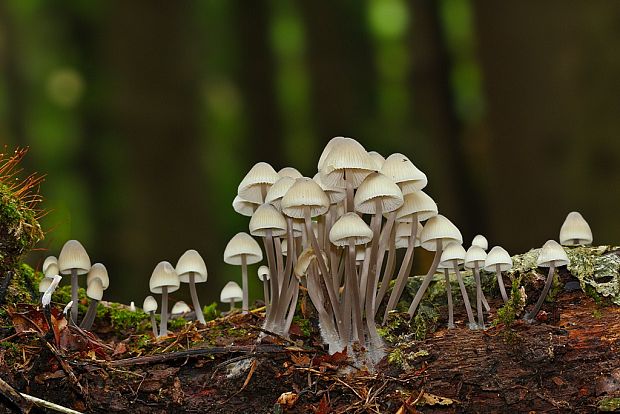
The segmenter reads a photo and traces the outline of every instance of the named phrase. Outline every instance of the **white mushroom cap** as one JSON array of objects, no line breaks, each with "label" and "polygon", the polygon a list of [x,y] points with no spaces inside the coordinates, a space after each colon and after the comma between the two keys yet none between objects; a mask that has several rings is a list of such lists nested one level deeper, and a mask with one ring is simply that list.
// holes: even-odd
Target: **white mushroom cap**
[{"label": "white mushroom cap", "polygon": [[255,212],[250,220],[249,225],[250,235],[258,237],[266,237],[269,230],[271,230],[272,236],[277,237],[285,235],[287,231],[287,223],[285,217],[271,204],[265,204],[261,205]]},{"label": "white mushroom cap", "polygon": [[397,212],[395,217],[399,221],[411,221],[413,214],[417,213],[417,219],[420,221],[424,221],[438,214],[438,209],[436,204],[432,198],[422,191],[416,191],[411,193],[405,194],[403,198],[404,202]]},{"label": "white mushroom cap", "polygon": [[421,171],[404,155],[399,153],[396,153],[389,156],[385,161],[380,172],[390,178],[401,187],[403,194],[406,194],[420,190],[426,187],[428,181],[426,175]]},{"label": "white mushroom cap", "polygon": [[488,248],[488,242],[486,238],[482,235],[476,235],[473,239],[471,245],[480,247],[481,248],[486,251]]},{"label": "white mushroom cap", "polygon": [[189,306],[183,301],[176,301],[171,310],[171,314],[176,315],[180,315],[191,312],[191,310]]},{"label": "white mushroom cap", "polygon": [[91,268],[87,276],[87,287],[95,279],[100,279],[102,283],[103,289],[106,290],[109,286],[109,278],[108,273],[106,268],[103,264],[99,263],[95,263]]},{"label": "white mushroom cap", "polygon": [[420,237],[421,241],[421,247],[429,251],[437,251],[437,243],[440,239],[443,245],[445,246],[454,241],[462,244],[462,236],[458,228],[448,219],[442,215],[438,214],[430,218],[426,223]]},{"label": "white mushroom cap", "polygon": [[50,286],[53,280],[53,277],[45,277],[40,280],[38,290],[41,293],[45,293]]},{"label": "white mushroom cap", "polygon": [[[308,268],[313,260],[316,260],[316,255],[314,250],[312,247],[308,247],[304,249],[297,259],[294,267],[293,272],[298,279],[301,279],[307,272]],[[327,258],[325,252],[321,251],[322,255],[325,262],[327,264],[329,263]]]},{"label": "white mushroom cap", "polygon": [[95,277],[87,287],[86,294],[89,298],[99,301],[102,299],[104,289],[102,283],[101,279]]},{"label": "white mushroom cap", "polygon": [[194,282],[199,283],[206,282],[208,277],[207,267],[201,255],[196,250],[190,249],[185,252],[178,260],[175,270],[179,278],[181,283],[189,283],[190,272],[194,272]]},{"label": "white mushroom cap", "polygon": [[180,285],[180,280],[173,267],[168,261],[163,261],[158,263],[153,272],[149,281],[150,291],[156,294],[161,294],[163,286],[167,286],[167,292],[170,293],[179,289]]},{"label": "white mushroom cap", "polygon": [[322,170],[325,160],[331,151],[334,146],[337,145],[342,142],[345,142],[348,138],[347,138],[339,136],[333,138],[326,144],[319,158],[318,164],[317,165],[317,169],[318,171]]},{"label": "white mushroom cap", "polygon": [[500,265],[500,271],[504,272],[510,270],[513,265],[512,259],[508,253],[505,249],[499,246],[494,246],[488,253],[485,262],[484,266],[484,270],[491,272],[497,271],[497,265]]},{"label": "white mushroom cap", "polygon": [[44,273],[45,277],[48,278],[53,278],[53,276],[60,274],[60,271],[57,263],[49,263],[47,267],[45,268]]},{"label": "white mushroom cap", "polygon": [[266,195],[265,202],[273,205],[276,209],[281,210],[281,200],[287,192],[293,185],[295,182],[295,178],[285,176],[276,181],[269,190]]},{"label": "white mushroom cap", "polygon": [[238,302],[242,301],[243,292],[240,286],[234,281],[229,281],[224,287],[221,292],[220,297],[220,301],[224,303],[228,303],[231,301]]},{"label": "white mushroom cap", "polygon": [[234,211],[241,215],[249,217],[253,214],[256,209],[260,204],[260,203],[250,201],[246,200],[241,197],[237,195],[233,200],[232,205]]},{"label": "white mushroom cap", "polygon": [[144,299],[143,306],[143,311],[146,313],[154,312],[158,309],[158,304],[155,298],[154,297],[149,295]]},{"label": "white mushroom cap", "polygon": [[368,154],[373,162],[374,164],[375,171],[380,171],[385,161],[385,159],[382,155],[375,151],[369,151]]},{"label": "white mushroom cap", "polygon": [[324,191],[330,200],[330,204],[336,204],[343,200],[346,196],[346,193],[344,189],[336,187],[330,187],[324,184],[321,178],[320,173],[316,173],[313,179]]},{"label": "white mushroom cap", "polygon": [[52,263],[57,265],[58,263],[58,261],[56,257],[54,256],[49,256],[45,258],[45,259],[42,266],[42,271],[45,273],[46,270],[49,265],[52,264]]},{"label": "white mushroom cap", "polygon": [[69,240],[64,245],[58,258],[58,263],[61,274],[72,274],[72,269],[76,269],[78,275],[86,274],[90,270],[91,264],[90,259],[86,251],[80,242],[76,240]]},{"label": "white mushroom cap", "polygon": [[246,200],[262,204],[264,202],[262,193],[264,187],[266,193],[268,190],[280,177],[270,164],[263,162],[258,162],[249,171],[238,186],[238,195],[242,198]]},{"label": "white mushroom cap", "polygon": [[295,183],[281,200],[281,205],[283,214],[295,218],[303,218],[305,208],[310,206],[310,215],[313,217],[324,214],[328,210],[330,203],[329,199],[325,193],[315,181],[309,178],[300,178],[295,181]]},{"label": "white mushroom cap", "polygon": [[579,212],[570,212],[562,225],[560,231],[560,243],[563,245],[588,245],[592,243],[593,237],[590,226]]},{"label": "white mushroom cap", "polygon": [[233,265],[242,265],[242,256],[245,256],[246,264],[253,264],[259,262],[263,259],[262,251],[255,239],[254,239],[248,234],[244,232],[239,232],[228,242],[224,252],[224,259],[225,263]]},{"label": "white mushroom cap", "polygon": [[303,177],[303,176],[296,168],[290,167],[284,167],[278,171],[278,175],[281,177],[287,177],[295,179]]},{"label": "white mushroom cap", "polygon": [[[411,235],[412,228],[413,222],[401,222],[397,224],[395,238],[396,244],[396,248],[404,248],[408,247],[408,241]],[[414,242],[414,246],[419,248],[420,244],[420,238],[424,227],[421,223],[417,223],[416,235],[416,239]]]},{"label": "white mushroom cap", "polygon": [[332,244],[339,246],[347,246],[350,239],[353,239],[355,245],[365,244],[371,241],[373,236],[373,233],[369,226],[355,213],[350,212],[343,215],[334,223],[329,233],[329,238]]},{"label": "white mushroom cap", "polygon": [[477,264],[479,268],[483,268],[487,255],[487,254],[481,247],[477,246],[471,246],[466,253],[465,259],[464,266],[471,269]]},{"label": "white mushroom cap", "polygon": [[550,267],[552,266],[557,267],[571,264],[570,261],[563,247],[558,243],[554,240],[548,240],[543,246],[539,254],[537,261],[537,266],[542,267]]},{"label": "white mushroom cap", "polygon": [[440,264],[447,268],[453,268],[453,261],[456,260],[458,266],[464,263],[466,255],[466,252],[463,246],[459,243],[455,242],[451,242],[444,250],[442,253]]},{"label": "white mushroom cap", "polygon": [[270,278],[270,271],[268,267],[264,265],[261,265],[258,269],[257,273],[260,281],[269,280]]},{"label": "white mushroom cap", "polygon": [[331,149],[319,171],[321,174],[321,179],[327,186],[344,188],[346,186],[345,177],[346,174],[346,181],[350,182],[353,188],[357,188],[365,178],[369,174],[374,171],[375,165],[363,146],[355,140],[350,138],[345,138],[336,143]]},{"label": "white mushroom cap", "polygon": [[383,212],[391,212],[396,210],[403,205],[403,196],[401,190],[394,182],[384,175],[377,173],[372,173],[365,178],[356,191],[354,198],[354,202],[355,210],[365,214],[375,214],[376,210],[376,206],[375,202],[378,198],[381,201]]}]

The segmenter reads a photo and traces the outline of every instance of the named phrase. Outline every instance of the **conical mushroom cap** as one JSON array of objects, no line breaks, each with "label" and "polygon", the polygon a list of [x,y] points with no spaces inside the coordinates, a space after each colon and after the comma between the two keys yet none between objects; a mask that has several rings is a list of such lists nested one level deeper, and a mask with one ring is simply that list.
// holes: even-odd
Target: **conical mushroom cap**
[{"label": "conical mushroom cap", "polygon": [[190,249],[185,252],[178,260],[175,270],[179,278],[181,283],[189,283],[190,272],[194,272],[194,282],[199,283],[206,282],[208,277],[207,267],[201,255],[196,250]]},{"label": "conical mushroom cap", "polygon": [[105,291],[109,286],[109,276],[106,268],[103,264],[99,263],[95,263],[91,268],[87,276],[87,287],[95,279],[101,280],[102,286]]},{"label": "conical mushroom cap", "polygon": [[330,204],[336,204],[343,200],[346,196],[346,193],[344,189],[336,187],[330,187],[324,184],[320,177],[320,173],[316,173],[313,179],[321,187],[328,197],[330,201]]},{"label": "conical mushroom cap", "polygon": [[466,253],[465,259],[464,266],[471,269],[477,264],[479,268],[483,267],[487,256],[486,252],[479,246],[471,246]]},{"label": "conical mushroom cap", "polygon": [[262,194],[263,188],[265,193],[280,177],[270,164],[263,162],[258,162],[249,171],[238,186],[238,195],[245,200],[262,204],[264,202]]},{"label": "conical mushroom cap", "polygon": [[570,212],[562,225],[560,231],[560,243],[563,245],[588,245],[592,243],[593,237],[590,226],[579,212]]},{"label": "conical mushroom cap", "polygon": [[[396,230],[395,239],[397,249],[402,248],[407,248],[409,239],[411,236],[413,222],[401,222],[396,224],[397,226]],[[414,247],[420,247],[420,238],[424,227],[421,223],[417,223],[416,236],[414,243]]]},{"label": "conical mushroom cap", "polygon": [[453,261],[456,260],[457,262],[457,266],[463,264],[466,256],[466,252],[463,246],[459,243],[455,242],[452,242],[443,250],[440,263],[444,268],[453,269]]},{"label": "conical mushroom cap", "polygon": [[321,180],[328,186],[346,188],[346,181],[350,182],[353,188],[357,188],[365,178],[369,174],[374,171],[374,163],[362,145],[353,139],[349,138],[344,138],[332,147],[323,164],[319,171],[321,174]]},{"label": "conical mushroom cap", "polygon": [[92,280],[92,282],[87,286],[86,295],[90,298],[99,301],[102,299],[104,289],[102,283],[101,279],[97,278],[96,278]]},{"label": "conical mushroom cap", "polygon": [[271,231],[273,237],[277,237],[285,235],[287,231],[287,225],[285,217],[271,204],[262,204],[255,212],[250,221],[249,225],[250,235],[258,237],[266,237],[268,232]]},{"label": "conical mushroom cap", "polygon": [[158,263],[153,272],[149,281],[150,292],[157,294],[161,294],[163,290],[162,289],[165,285],[167,288],[167,292],[171,293],[179,289],[180,285],[180,280],[173,267],[168,261],[163,261]]},{"label": "conical mushroom cap", "polygon": [[319,158],[319,160],[317,166],[317,171],[321,171],[324,165],[325,160],[334,146],[337,145],[342,142],[345,142],[348,138],[347,138],[339,136],[333,138],[326,144]]},{"label": "conical mushroom cap", "polygon": [[375,214],[376,210],[376,200],[380,200],[382,207],[382,212],[391,212],[396,210],[403,205],[403,196],[401,190],[394,182],[384,175],[377,173],[372,173],[361,183],[356,192],[354,198],[354,202],[355,210],[365,214]]},{"label": "conical mushroom cap", "polygon": [[477,246],[481,248],[486,251],[488,248],[488,242],[486,238],[482,235],[476,235],[473,239],[471,245]]},{"label": "conical mushroom cap", "polygon": [[149,295],[145,299],[143,303],[143,310],[145,313],[154,312],[158,309],[158,304],[154,297]]},{"label": "conical mushroom cap", "polygon": [[315,181],[309,178],[301,178],[296,180],[294,184],[288,191],[281,201],[282,212],[287,216],[294,218],[304,218],[305,207],[309,207],[311,217],[322,215],[328,210],[330,203],[329,199],[325,193]]},{"label": "conical mushroom cap", "polygon": [[552,266],[557,267],[571,264],[564,249],[560,244],[553,240],[548,240],[543,246],[539,254],[537,261],[537,265],[540,267],[550,267]]},{"label": "conical mushroom cap", "polygon": [[266,196],[265,202],[273,205],[277,210],[281,211],[281,200],[288,191],[293,185],[295,183],[295,179],[287,176],[281,178],[277,181],[273,185],[269,190]]},{"label": "conical mushroom cap", "polygon": [[438,214],[430,218],[426,223],[420,237],[421,239],[421,246],[428,251],[437,251],[437,242],[441,240],[442,245],[445,246],[454,241],[462,244],[462,235],[456,226],[448,219],[442,215]]},{"label": "conical mushroom cap", "polygon": [[432,198],[422,191],[417,191],[403,195],[403,205],[398,210],[396,214],[396,219],[401,222],[413,220],[413,214],[417,213],[417,220],[421,221],[425,221],[438,214],[438,209],[436,204]]},{"label": "conical mushroom cap", "polygon": [[256,209],[260,204],[246,200],[237,195],[233,200],[232,205],[235,212],[244,216],[251,217]]},{"label": "conical mushroom cap", "polygon": [[80,275],[86,274],[90,270],[91,264],[90,259],[86,251],[80,242],[76,240],[69,240],[64,245],[58,258],[58,264],[61,274],[68,275],[66,274],[71,274],[72,269],[77,269],[77,274]]},{"label": "conical mushroom cap", "polygon": [[374,168],[377,172],[381,171],[383,165],[385,161],[385,159],[382,155],[375,151],[369,151],[368,154],[374,164]]},{"label": "conical mushroom cap", "polygon": [[230,303],[230,301],[238,302],[242,301],[243,292],[240,286],[234,281],[229,281],[224,287],[221,292],[220,297],[220,301],[224,303]]},{"label": "conical mushroom cap", "polygon": [[278,175],[281,177],[288,177],[294,179],[300,178],[304,176],[296,169],[292,167],[284,167],[278,171]]},{"label": "conical mushroom cap", "polygon": [[389,156],[385,161],[380,172],[388,177],[398,184],[404,194],[406,194],[420,190],[426,187],[428,181],[426,175],[421,171],[404,155],[399,153],[396,153]]},{"label": "conical mushroom cap", "polygon": [[270,271],[268,267],[264,265],[261,265],[258,269],[257,273],[260,281],[269,280],[270,280]]},{"label": "conical mushroom cap", "polygon": [[262,251],[255,239],[254,239],[248,234],[244,232],[240,232],[235,235],[228,243],[225,249],[224,256],[224,262],[233,265],[242,265],[242,257],[245,256],[247,265],[260,262],[263,258]]},{"label": "conical mushroom cap", "polygon": [[350,239],[353,239],[355,245],[365,244],[371,241],[373,236],[373,233],[369,226],[355,213],[350,212],[343,215],[335,222],[330,231],[329,236],[331,243],[337,246],[347,246]]},{"label": "conical mushroom cap", "polygon": [[500,271],[504,272],[510,270],[513,264],[512,259],[508,253],[505,249],[499,246],[494,246],[489,252],[485,261],[484,267],[485,271],[494,272],[497,270],[497,265],[500,265]]},{"label": "conical mushroom cap", "polygon": [[45,258],[45,259],[42,266],[42,271],[45,273],[46,270],[49,265],[52,264],[52,263],[57,265],[58,263],[58,261],[56,257],[54,256],[49,256]]},{"label": "conical mushroom cap", "polygon": [[60,274],[60,271],[57,263],[49,263],[44,272],[45,277],[48,278],[53,278],[53,276]]},{"label": "conical mushroom cap", "polygon": [[180,315],[191,312],[191,310],[189,306],[183,301],[176,301],[171,310],[171,314],[176,315]]},{"label": "conical mushroom cap", "polygon": [[47,290],[50,286],[53,280],[54,279],[49,277],[45,277],[40,280],[38,288],[39,293],[43,293],[47,291]]}]

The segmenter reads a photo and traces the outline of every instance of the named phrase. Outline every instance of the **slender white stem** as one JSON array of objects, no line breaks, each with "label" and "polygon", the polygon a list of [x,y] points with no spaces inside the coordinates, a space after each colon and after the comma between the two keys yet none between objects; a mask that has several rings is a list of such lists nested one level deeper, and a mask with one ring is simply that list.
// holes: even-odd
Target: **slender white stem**
[{"label": "slender white stem", "polygon": [[92,327],[92,325],[96,316],[96,311],[99,301],[95,299],[91,299],[87,312],[82,321],[79,327],[86,330],[90,330]]},{"label": "slender white stem", "polygon": [[436,271],[439,264],[443,248],[441,239],[436,240],[436,251],[434,259],[432,264],[427,274],[423,280],[422,284],[418,290],[409,308],[408,313],[412,318]]},{"label": "slender white stem", "polygon": [[160,316],[161,321],[160,328],[160,332],[159,337],[163,337],[167,336],[167,332],[168,310],[168,287],[163,285],[162,290],[162,304]]},{"label": "slender white stem", "polygon": [[536,317],[541,308],[550,289],[554,278],[555,266],[552,264],[549,269],[548,275],[542,292],[534,307],[530,312],[526,314],[525,319],[529,321],[533,321]]},{"label": "slender white stem", "polygon": [[396,226],[393,225],[388,236],[389,238],[389,249],[387,262],[384,275],[381,281],[381,285],[377,294],[375,301],[375,316],[378,311],[380,305],[384,298],[390,283],[392,279],[395,266],[396,251],[395,242]]},{"label": "slender white stem", "polygon": [[364,341],[364,334],[362,318],[362,312],[360,302],[360,292],[357,280],[357,277],[355,269],[355,246],[354,241],[351,237],[349,240],[348,250],[350,269],[352,269],[348,276],[350,279],[350,284],[347,288],[345,294],[349,294],[352,295],[352,308],[353,320],[356,326],[358,339],[360,343]]},{"label": "slender white stem", "polygon": [[78,292],[79,286],[78,281],[77,268],[72,268],[71,271],[71,289],[72,296],[71,318],[72,324],[77,325],[78,317]]},{"label": "slender white stem", "polygon": [[198,322],[202,324],[206,324],[200,303],[198,297],[195,284],[195,272],[189,272],[189,281],[190,293],[192,301],[193,306],[195,311]]},{"label": "slender white stem", "polygon": [[465,305],[469,323],[470,328],[473,328],[476,324],[473,314],[468,294],[466,289],[460,272],[459,267],[457,260],[453,260],[453,266],[459,285],[462,297]]},{"label": "slender white stem", "polygon": [[484,320],[483,308],[482,301],[482,296],[483,296],[480,277],[479,271],[479,267],[478,262],[474,262],[474,272],[477,292],[476,297],[477,301],[478,327],[481,329],[485,329]]},{"label": "slender white stem", "polygon": [[242,300],[242,313],[249,313],[248,285],[247,262],[247,258],[245,254],[241,255],[242,273],[242,289],[243,293]]},{"label": "slender white stem", "polygon": [[263,285],[264,300],[266,308],[266,313],[269,314],[270,305],[269,298],[269,289],[268,285],[269,281],[265,279],[264,278],[262,283]]},{"label": "slender white stem", "polygon": [[156,322],[155,313],[154,311],[150,311],[149,313],[154,337],[157,337],[158,335],[157,323]]},{"label": "slender white stem", "polygon": [[372,222],[373,238],[371,243],[370,260],[370,268],[368,272],[367,284],[365,291],[365,310],[366,322],[369,334],[374,337],[378,336],[374,319],[374,311],[373,304],[376,291],[375,287],[377,283],[376,280],[378,278],[377,265],[377,255],[380,247],[384,248],[380,240],[380,235],[382,219],[383,206],[380,198],[375,198],[375,212],[374,219]]},{"label": "slender white stem", "polygon": [[497,264],[496,267],[496,275],[501,294],[501,295],[505,304],[508,302],[508,297],[505,288],[502,276],[501,268],[501,264]]},{"label": "slender white stem", "polygon": [[449,272],[448,268],[444,268],[444,274],[448,304],[448,328],[453,330],[454,326],[454,318],[453,305],[451,288],[450,281]]}]

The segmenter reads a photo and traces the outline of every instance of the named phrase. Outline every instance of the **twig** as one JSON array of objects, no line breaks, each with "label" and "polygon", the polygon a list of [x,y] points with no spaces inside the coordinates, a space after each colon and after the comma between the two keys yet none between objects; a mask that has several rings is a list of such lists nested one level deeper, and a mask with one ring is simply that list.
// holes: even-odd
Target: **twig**
[{"label": "twig", "polygon": [[79,391],[80,395],[85,396],[84,390],[82,386],[78,380],[70,366],[64,359],[57,349],[49,342],[45,338],[43,335],[39,335],[41,340],[52,353],[56,358],[65,372],[68,376],[71,383]]},{"label": "twig", "polygon": [[0,393],[4,396],[10,401],[23,413],[29,413],[33,405],[30,403],[19,393],[10,385],[0,378]]},{"label": "twig", "polygon": [[82,414],[81,412],[50,402],[33,396],[27,395],[29,394],[19,393],[22,397],[32,403],[38,406],[61,413],[70,414]]}]

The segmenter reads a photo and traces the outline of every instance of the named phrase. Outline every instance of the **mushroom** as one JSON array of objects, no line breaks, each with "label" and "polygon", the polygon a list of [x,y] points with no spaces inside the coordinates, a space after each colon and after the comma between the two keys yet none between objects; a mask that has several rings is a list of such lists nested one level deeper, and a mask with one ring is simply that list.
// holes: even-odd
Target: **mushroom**
[{"label": "mushroom", "polygon": [[534,321],[549,291],[553,281],[555,270],[557,267],[570,265],[570,261],[564,249],[560,244],[553,240],[548,240],[543,246],[537,259],[537,267],[548,267],[549,271],[547,277],[543,290],[533,309],[525,315],[524,319],[529,322]]},{"label": "mushroom", "polygon": [[230,303],[230,312],[234,311],[234,306],[235,302],[239,302],[242,301],[242,297],[244,293],[237,283],[233,281],[229,281],[224,287],[221,292],[220,297],[220,301],[224,303]]},{"label": "mushroom", "polygon": [[256,209],[260,204],[246,200],[241,197],[237,195],[233,200],[232,205],[234,211],[244,216],[251,217]]},{"label": "mushroom", "polygon": [[162,261],[157,264],[150,278],[149,285],[151,293],[160,294],[162,295],[161,319],[160,332],[159,337],[167,336],[168,306],[168,294],[178,290],[180,286],[180,280],[173,267],[168,261]]},{"label": "mushroom", "polygon": [[257,242],[248,234],[244,232],[239,232],[228,243],[224,252],[224,262],[231,265],[242,265],[242,284],[243,288],[242,295],[243,302],[242,307],[243,312],[247,313],[249,309],[248,298],[248,287],[247,266],[253,264],[260,262],[263,258],[261,249]]},{"label": "mushroom", "polygon": [[465,258],[464,267],[472,269],[473,268],[476,286],[476,304],[478,316],[478,327],[481,329],[485,329],[484,323],[483,306],[482,301],[483,295],[480,276],[480,267],[483,266],[487,256],[486,252],[479,246],[472,245],[467,251]]},{"label": "mushroom", "polygon": [[51,277],[45,277],[40,280],[38,288],[41,298],[42,298],[44,293],[48,290],[54,279]]},{"label": "mushroom", "polygon": [[135,302],[133,301],[131,301],[129,306],[129,310],[132,312],[136,312],[137,310],[135,304]]},{"label": "mushroom", "polygon": [[71,288],[72,294],[71,321],[76,325],[78,318],[78,276],[88,273],[91,267],[90,259],[86,251],[80,242],[76,240],[69,240],[64,245],[58,258],[58,265],[61,274],[66,275],[71,274]]},{"label": "mushroom", "polygon": [[143,306],[143,311],[150,315],[151,324],[154,337],[157,337],[158,335],[157,325],[155,317],[155,313],[158,307],[158,303],[153,296],[149,295],[144,299]]},{"label": "mushroom", "polygon": [[58,265],[58,261],[56,257],[54,256],[49,256],[45,258],[45,259],[42,266],[42,271],[45,273],[49,265],[52,264]]},{"label": "mushroom", "polygon": [[[102,294],[98,296],[98,287],[96,286],[91,287],[92,283],[97,279],[101,284],[102,290],[106,290],[109,285],[109,276],[106,267],[100,263],[95,263],[91,268],[87,276],[87,296],[92,299],[92,296],[88,295],[89,288],[95,297],[99,296],[99,298],[95,300],[91,300],[87,312],[80,325],[83,329],[90,329],[96,315],[96,310],[98,303],[101,299]],[[90,319],[90,326],[89,324]]]},{"label": "mushroom", "polygon": [[460,243],[456,242],[452,242],[447,245],[442,254],[440,264],[444,268],[451,266],[456,275],[457,279],[468,317],[470,329],[476,329],[477,327],[473,314],[468,294],[463,281],[459,268],[460,265],[464,263],[466,252]]},{"label": "mushroom", "polygon": [[264,203],[265,197],[269,189],[280,177],[270,164],[263,162],[257,162],[245,176],[238,187],[238,196],[245,200],[260,204]]},{"label": "mushroom", "polygon": [[[264,296],[264,300],[266,308],[269,309],[270,304],[269,299],[269,289],[270,271],[268,267],[264,265],[259,267],[257,272],[259,280],[262,282],[263,286]],[[286,246],[283,242],[282,247],[283,248]]]},{"label": "mushroom", "polygon": [[495,271],[500,290],[504,303],[508,302],[508,297],[505,288],[501,272],[511,270],[513,263],[511,258],[506,250],[499,246],[495,246],[489,251],[484,264],[484,270],[488,272]]},{"label": "mushroom", "polygon": [[281,178],[273,184],[269,190],[266,195],[265,202],[271,204],[279,211],[281,211],[281,200],[289,189],[295,183],[295,179],[287,176]]},{"label": "mushroom", "polygon": [[409,158],[402,154],[398,153],[394,153],[387,158],[383,164],[380,172],[391,179],[400,187],[403,194],[405,195],[416,192],[425,188],[428,182],[426,175],[421,171],[411,162]]},{"label": "mushroom", "polygon": [[296,168],[290,167],[283,167],[278,171],[278,175],[281,177],[287,177],[295,179],[303,177],[303,176]]},{"label": "mushroom", "polygon": [[189,283],[190,293],[197,320],[202,324],[206,324],[198,297],[195,284],[206,282],[208,275],[206,265],[202,257],[196,250],[190,249],[185,252],[178,260],[175,270],[181,283]]},{"label": "mushroom", "polygon": [[87,287],[86,293],[87,297],[91,299],[87,312],[81,324],[80,323],[80,328],[87,330],[90,330],[94,321],[96,314],[97,306],[99,302],[102,298],[104,289],[101,279],[95,277]]},{"label": "mushroom", "polygon": [[477,246],[481,248],[485,251],[487,251],[488,247],[488,242],[486,238],[482,235],[476,235],[473,239],[471,243],[472,246]]},{"label": "mushroom", "polygon": [[104,291],[109,287],[109,276],[106,268],[103,264],[99,263],[95,263],[91,268],[87,275],[87,287],[91,283],[93,279],[97,278],[101,280]]},{"label": "mushroom", "polygon": [[444,245],[446,246],[451,242],[455,242],[462,243],[462,236],[457,227],[444,216],[439,214],[430,218],[425,225],[420,237],[421,247],[429,251],[435,251],[435,257],[429,270],[415,296],[408,310],[408,313],[412,318],[435,273],[440,260]]},{"label": "mushroom", "polygon": [[171,310],[171,317],[181,317],[191,311],[190,307],[183,301],[176,301]]},{"label": "mushroom", "polygon": [[51,263],[45,268],[44,273],[45,278],[51,278],[56,275],[60,273],[60,271],[57,263]]},{"label": "mushroom", "polygon": [[379,170],[380,172],[385,161],[385,159],[382,155],[375,151],[369,151],[368,154],[373,162],[375,171],[379,172]]},{"label": "mushroom", "polygon": [[561,227],[559,239],[561,244],[569,246],[584,245],[589,245],[592,243],[593,239],[591,228],[579,212],[570,212]]}]

